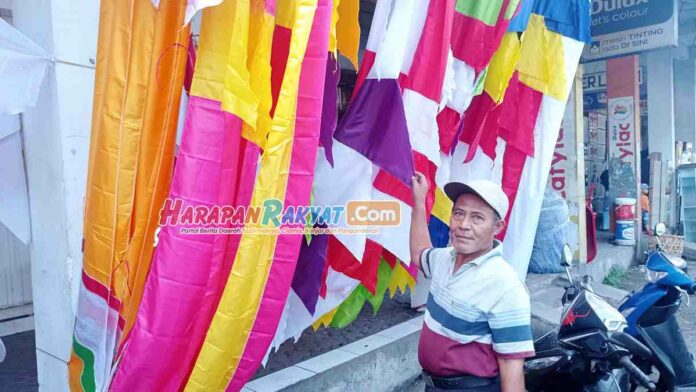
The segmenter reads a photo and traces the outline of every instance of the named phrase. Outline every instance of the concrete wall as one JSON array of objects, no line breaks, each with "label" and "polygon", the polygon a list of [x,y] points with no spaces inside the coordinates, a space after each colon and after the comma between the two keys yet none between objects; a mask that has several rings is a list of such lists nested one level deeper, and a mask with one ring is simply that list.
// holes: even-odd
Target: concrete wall
[{"label": "concrete wall", "polygon": [[696,143],[696,63],[692,60],[674,60],[674,95],[675,105],[674,109],[675,123],[675,137],[677,141],[683,141],[692,143]]},{"label": "concrete wall", "polygon": [[24,0],[12,2],[13,22],[16,28],[53,54],[56,60],[43,83],[37,106],[23,113],[23,131],[32,227],[31,259],[39,385],[45,390],[56,391],[68,390],[66,362],[70,357],[71,340],[82,262],[81,243],[82,239],[83,197],[85,190],[96,50],[99,2],[88,0],[63,1]]}]

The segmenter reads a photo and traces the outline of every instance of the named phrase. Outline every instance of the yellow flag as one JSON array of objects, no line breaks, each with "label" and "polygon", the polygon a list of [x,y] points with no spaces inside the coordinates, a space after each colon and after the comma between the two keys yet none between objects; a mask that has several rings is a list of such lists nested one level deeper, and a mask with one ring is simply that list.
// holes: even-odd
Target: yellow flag
[{"label": "yellow flag", "polygon": [[499,47],[492,58],[490,63],[484,85],[484,89],[495,102],[499,104],[503,99],[510,80],[516,68],[520,55],[520,43],[516,32],[507,32],[504,36]]},{"label": "yellow flag", "polygon": [[337,307],[325,314],[314,322],[312,326],[315,332],[316,331],[321,327],[328,327],[331,323],[338,309],[338,307]]},{"label": "yellow flag", "polygon": [[552,97],[563,101],[567,99],[564,56],[562,36],[546,28],[543,16],[532,14],[529,21],[528,27],[522,38],[520,59],[518,65],[519,77],[521,82],[530,87]]},{"label": "yellow flag", "polygon": [[358,69],[358,52],[360,41],[359,10],[359,0],[340,0],[338,7],[338,20],[336,26],[336,32],[337,48],[340,53],[349,59],[356,70]]}]

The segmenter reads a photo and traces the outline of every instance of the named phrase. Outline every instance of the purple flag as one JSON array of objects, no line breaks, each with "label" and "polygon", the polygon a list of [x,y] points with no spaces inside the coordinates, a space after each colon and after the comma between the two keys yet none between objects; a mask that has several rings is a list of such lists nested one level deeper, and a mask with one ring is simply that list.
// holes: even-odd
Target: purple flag
[{"label": "purple flag", "polygon": [[366,79],[352,102],[334,135],[334,138],[368,158],[374,164],[391,174],[410,187],[414,169],[413,155],[408,132],[400,87],[395,79]]},{"label": "purple flag", "polygon": [[340,78],[341,73],[336,58],[330,52],[327,63],[322,113],[320,133],[320,145],[324,147],[325,155],[327,160],[332,167],[334,165],[332,152],[333,136],[336,129],[337,121],[337,88]]},{"label": "purple flag", "polygon": [[303,239],[301,245],[297,263],[291,286],[294,291],[302,301],[305,306],[312,315],[314,314],[322,283],[322,276],[327,253],[328,241],[328,235],[321,234],[319,235],[313,235],[309,244]]}]

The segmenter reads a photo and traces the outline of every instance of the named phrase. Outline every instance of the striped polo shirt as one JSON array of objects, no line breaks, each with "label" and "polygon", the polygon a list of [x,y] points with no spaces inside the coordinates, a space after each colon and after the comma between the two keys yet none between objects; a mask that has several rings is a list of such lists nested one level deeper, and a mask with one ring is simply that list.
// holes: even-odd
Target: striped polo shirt
[{"label": "striped polo shirt", "polygon": [[515,271],[503,258],[502,244],[497,240],[491,251],[467,263],[453,274],[456,252],[452,247],[426,249],[421,256],[421,265],[423,274],[432,280],[419,345],[419,361],[423,369],[436,376],[472,375],[483,377],[492,377],[499,374],[497,358],[525,358],[535,355],[530,324],[530,302],[528,292]]}]

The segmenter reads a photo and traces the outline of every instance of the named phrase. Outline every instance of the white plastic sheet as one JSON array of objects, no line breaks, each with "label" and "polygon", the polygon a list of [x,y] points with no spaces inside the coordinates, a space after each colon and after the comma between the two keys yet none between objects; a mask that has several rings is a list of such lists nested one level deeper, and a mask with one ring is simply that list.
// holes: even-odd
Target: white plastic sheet
[{"label": "white plastic sheet", "polygon": [[16,131],[0,139],[0,221],[20,240],[25,244],[29,242],[30,238],[30,222],[27,186],[22,155],[22,148],[20,132]]},{"label": "white plastic sheet", "polygon": [[0,220],[18,239],[27,244],[30,239],[30,223],[27,184],[23,159],[20,129],[17,114],[36,104],[40,88],[52,58],[50,54],[6,22],[0,18],[0,216]]},{"label": "white plastic sheet", "polygon": [[0,87],[0,114],[17,114],[36,104],[40,87],[49,65],[52,59],[50,54],[6,22],[0,18]]}]

